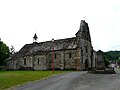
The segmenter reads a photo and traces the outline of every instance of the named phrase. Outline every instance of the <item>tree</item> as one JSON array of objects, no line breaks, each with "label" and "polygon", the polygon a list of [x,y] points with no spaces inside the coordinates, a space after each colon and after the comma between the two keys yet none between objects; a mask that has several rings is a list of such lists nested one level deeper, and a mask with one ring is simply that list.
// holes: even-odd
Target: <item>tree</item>
[{"label": "tree", "polygon": [[118,61],[118,65],[120,65],[120,58]]},{"label": "tree", "polygon": [[107,68],[110,63],[109,62],[109,58],[104,52],[104,63]]},{"label": "tree", "polygon": [[15,50],[14,46],[11,45],[10,52],[10,54],[15,54]]},{"label": "tree", "polygon": [[5,43],[0,40],[0,66],[3,65],[4,65],[7,63],[4,61],[8,58],[10,53],[9,48]]},{"label": "tree", "polygon": [[108,67],[109,63],[109,61],[106,57],[104,60],[104,62],[106,67]]},{"label": "tree", "polygon": [[109,59],[109,60],[113,61],[118,59],[120,55],[120,51],[107,51],[109,52],[105,52],[105,53]]}]

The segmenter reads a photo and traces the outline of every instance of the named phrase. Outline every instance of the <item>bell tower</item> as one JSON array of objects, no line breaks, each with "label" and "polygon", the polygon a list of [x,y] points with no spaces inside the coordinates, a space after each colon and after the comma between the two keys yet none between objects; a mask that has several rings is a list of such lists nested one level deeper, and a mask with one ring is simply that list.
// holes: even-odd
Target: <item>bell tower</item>
[{"label": "bell tower", "polygon": [[33,38],[33,42],[37,42],[38,36],[37,38],[36,32]]},{"label": "bell tower", "polygon": [[81,41],[80,43],[81,39],[85,40],[89,42],[91,42],[91,39],[89,29],[88,23],[85,22],[85,20],[81,20],[80,27],[77,33],[76,32],[77,43],[79,47],[80,45]]}]

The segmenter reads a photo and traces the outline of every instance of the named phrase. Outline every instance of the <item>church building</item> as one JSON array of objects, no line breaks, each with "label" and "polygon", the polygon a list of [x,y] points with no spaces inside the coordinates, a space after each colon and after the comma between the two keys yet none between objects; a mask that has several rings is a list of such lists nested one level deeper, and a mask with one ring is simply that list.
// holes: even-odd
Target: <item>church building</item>
[{"label": "church building", "polygon": [[94,67],[93,56],[93,48],[92,46],[90,33],[88,23],[85,22],[85,20],[81,20],[80,27],[78,31],[75,35],[76,35],[75,37],[62,39],[49,41],[41,42],[38,43],[37,40],[38,36],[37,38],[36,32],[33,38],[34,40],[34,42],[33,43],[24,45],[20,50],[20,51],[11,56],[7,61],[7,69],[14,70],[48,70],[52,69],[52,59],[54,59],[54,69],[58,69],[62,70],[66,69],[79,70],[83,70],[90,69]]}]

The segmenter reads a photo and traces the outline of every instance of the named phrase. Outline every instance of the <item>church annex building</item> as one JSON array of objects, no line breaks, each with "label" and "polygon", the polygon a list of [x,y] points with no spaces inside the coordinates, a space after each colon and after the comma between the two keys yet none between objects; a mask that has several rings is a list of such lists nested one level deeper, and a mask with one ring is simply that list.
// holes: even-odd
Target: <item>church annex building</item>
[{"label": "church annex building", "polygon": [[52,68],[52,46],[54,46],[54,68],[57,69],[63,70],[66,69],[80,70],[84,70],[89,68],[90,69],[94,67],[95,67],[95,57],[94,52],[91,41],[91,37],[90,35],[88,23],[85,22],[85,20],[81,20],[80,27],[78,31],[75,35],[77,36],[70,38],[55,40],[54,39],[54,44],[52,41],[40,42],[36,42],[37,38],[37,37],[36,33],[33,38],[34,40],[34,42],[33,43],[24,45],[20,50],[20,51],[11,56],[8,60],[7,58],[7,69],[12,70],[48,70]]}]

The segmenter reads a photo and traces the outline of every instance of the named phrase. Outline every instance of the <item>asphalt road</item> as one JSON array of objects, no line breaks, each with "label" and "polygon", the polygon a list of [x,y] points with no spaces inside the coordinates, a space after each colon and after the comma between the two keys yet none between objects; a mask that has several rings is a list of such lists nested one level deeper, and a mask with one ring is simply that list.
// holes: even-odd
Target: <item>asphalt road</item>
[{"label": "asphalt road", "polygon": [[117,71],[117,74],[91,74],[84,71],[73,72],[57,75],[54,76],[44,80],[33,82],[20,86],[17,87],[11,90],[120,90],[120,72],[119,70],[115,70]]}]

